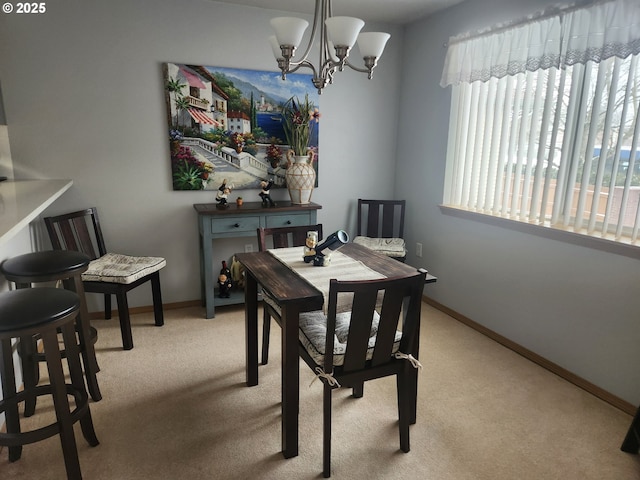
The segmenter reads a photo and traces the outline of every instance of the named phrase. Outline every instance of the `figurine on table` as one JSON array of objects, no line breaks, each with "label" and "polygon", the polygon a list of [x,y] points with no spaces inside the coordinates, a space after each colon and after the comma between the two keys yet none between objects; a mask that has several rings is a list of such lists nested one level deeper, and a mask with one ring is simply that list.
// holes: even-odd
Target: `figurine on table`
[{"label": "figurine on table", "polygon": [[274,183],[270,180],[268,181],[264,180],[263,179],[260,183],[261,187],[261,191],[259,195],[262,200],[262,206],[265,207],[267,206],[272,207],[276,206],[276,205],[271,198],[270,193],[270,189]]},{"label": "figurine on table", "polygon": [[227,266],[226,261],[222,261],[222,267],[220,271],[218,279],[219,297],[222,298],[230,298],[230,292],[233,285],[232,282],[232,277],[230,269]]},{"label": "figurine on table", "polygon": [[224,208],[228,208],[227,201],[228,196],[231,192],[231,188],[226,185],[227,180],[224,178],[223,182],[218,189],[216,196],[216,200],[218,204],[218,207]]},{"label": "figurine on table", "polygon": [[315,249],[317,245],[318,241],[318,231],[308,231],[303,252],[303,260],[307,263],[313,260],[316,254],[316,250]]},{"label": "figurine on table", "polygon": [[230,298],[230,292],[232,287],[232,283],[231,278],[224,274],[220,274],[218,279],[219,295],[220,298]]}]

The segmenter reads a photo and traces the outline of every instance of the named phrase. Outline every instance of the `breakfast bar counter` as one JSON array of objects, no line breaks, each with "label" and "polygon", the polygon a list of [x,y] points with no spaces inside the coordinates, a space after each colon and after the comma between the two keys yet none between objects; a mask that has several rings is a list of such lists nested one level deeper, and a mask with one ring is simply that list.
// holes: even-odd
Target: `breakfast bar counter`
[{"label": "breakfast bar counter", "polygon": [[6,181],[0,183],[0,247],[2,247],[26,227],[51,204],[72,186],[72,180],[56,180],[26,180]]}]

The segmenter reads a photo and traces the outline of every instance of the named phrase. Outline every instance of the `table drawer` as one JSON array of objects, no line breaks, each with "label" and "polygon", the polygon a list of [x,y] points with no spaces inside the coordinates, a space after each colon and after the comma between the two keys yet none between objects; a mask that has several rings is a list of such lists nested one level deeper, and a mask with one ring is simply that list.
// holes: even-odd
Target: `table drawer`
[{"label": "table drawer", "polygon": [[215,234],[226,233],[252,232],[255,233],[258,227],[260,227],[260,216],[239,216],[237,217],[231,217],[213,218],[211,224],[211,233]]},{"label": "table drawer", "polygon": [[297,226],[308,225],[310,222],[310,215],[306,213],[304,214],[273,215],[266,216],[266,228],[275,228],[291,226]]}]

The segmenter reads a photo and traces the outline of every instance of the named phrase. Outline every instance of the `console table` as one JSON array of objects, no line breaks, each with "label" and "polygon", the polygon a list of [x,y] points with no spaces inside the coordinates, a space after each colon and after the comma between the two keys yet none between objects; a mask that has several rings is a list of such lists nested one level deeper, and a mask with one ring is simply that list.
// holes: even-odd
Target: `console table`
[{"label": "console table", "polygon": [[193,205],[198,215],[201,287],[201,297],[206,308],[206,318],[215,318],[215,305],[224,305],[244,303],[244,296],[243,292],[234,291],[230,298],[219,298],[214,291],[220,267],[214,268],[213,240],[220,238],[252,237],[257,239],[257,231],[258,227],[271,228],[317,224],[317,210],[322,209],[320,205],[313,203],[302,205],[297,205],[287,201],[278,201],[276,207],[263,207],[261,202],[246,202],[241,206],[229,202],[226,208],[221,208],[215,203]]}]

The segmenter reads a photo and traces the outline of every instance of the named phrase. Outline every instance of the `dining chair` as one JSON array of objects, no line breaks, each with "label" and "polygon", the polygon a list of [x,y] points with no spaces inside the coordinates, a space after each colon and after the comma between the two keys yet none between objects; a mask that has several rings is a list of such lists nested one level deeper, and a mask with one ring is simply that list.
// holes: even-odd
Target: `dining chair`
[{"label": "dining chair", "polygon": [[[353,396],[357,398],[363,396],[363,382],[392,375],[396,376],[399,423],[400,449],[405,453],[410,451],[409,426],[416,421],[416,369],[420,367],[418,357],[421,299],[426,272],[422,269],[409,277],[354,281],[330,280],[330,285],[326,315],[322,310],[300,314],[299,327],[299,355],[323,383],[323,474],[325,478],[330,477],[332,393],[335,388],[348,387],[353,388]],[[342,308],[338,312],[338,303]],[[404,311],[403,320],[399,321]]]},{"label": "dining chair", "polygon": [[53,249],[81,251],[91,258],[88,270],[81,274],[85,292],[104,294],[105,319],[111,319],[111,295],[115,295],[116,299],[122,339],[124,350],[133,349],[133,342],[127,296],[129,291],[148,281],[151,283],[153,302],[155,325],[162,326],[164,322],[159,271],[166,266],[166,260],[161,257],[132,256],[109,252],[106,247],[96,207],[60,215],[43,218]]},{"label": "dining chair", "polygon": [[[305,246],[308,231],[318,231],[318,239],[322,239],[322,224],[316,225],[291,226],[270,228],[261,227],[257,229],[258,245],[259,251],[265,251],[269,248],[282,248],[300,246]],[[268,362],[268,357],[271,317],[275,318],[279,325],[281,325],[281,314],[280,309],[275,302],[274,303],[264,291],[262,294],[264,307],[263,332],[261,363],[265,366]]]},{"label": "dining chair", "polygon": [[361,244],[380,253],[404,262],[406,258],[407,252],[404,237],[404,223],[406,200],[370,200],[358,199],[356,236],[353,240],[353,243]]}]

